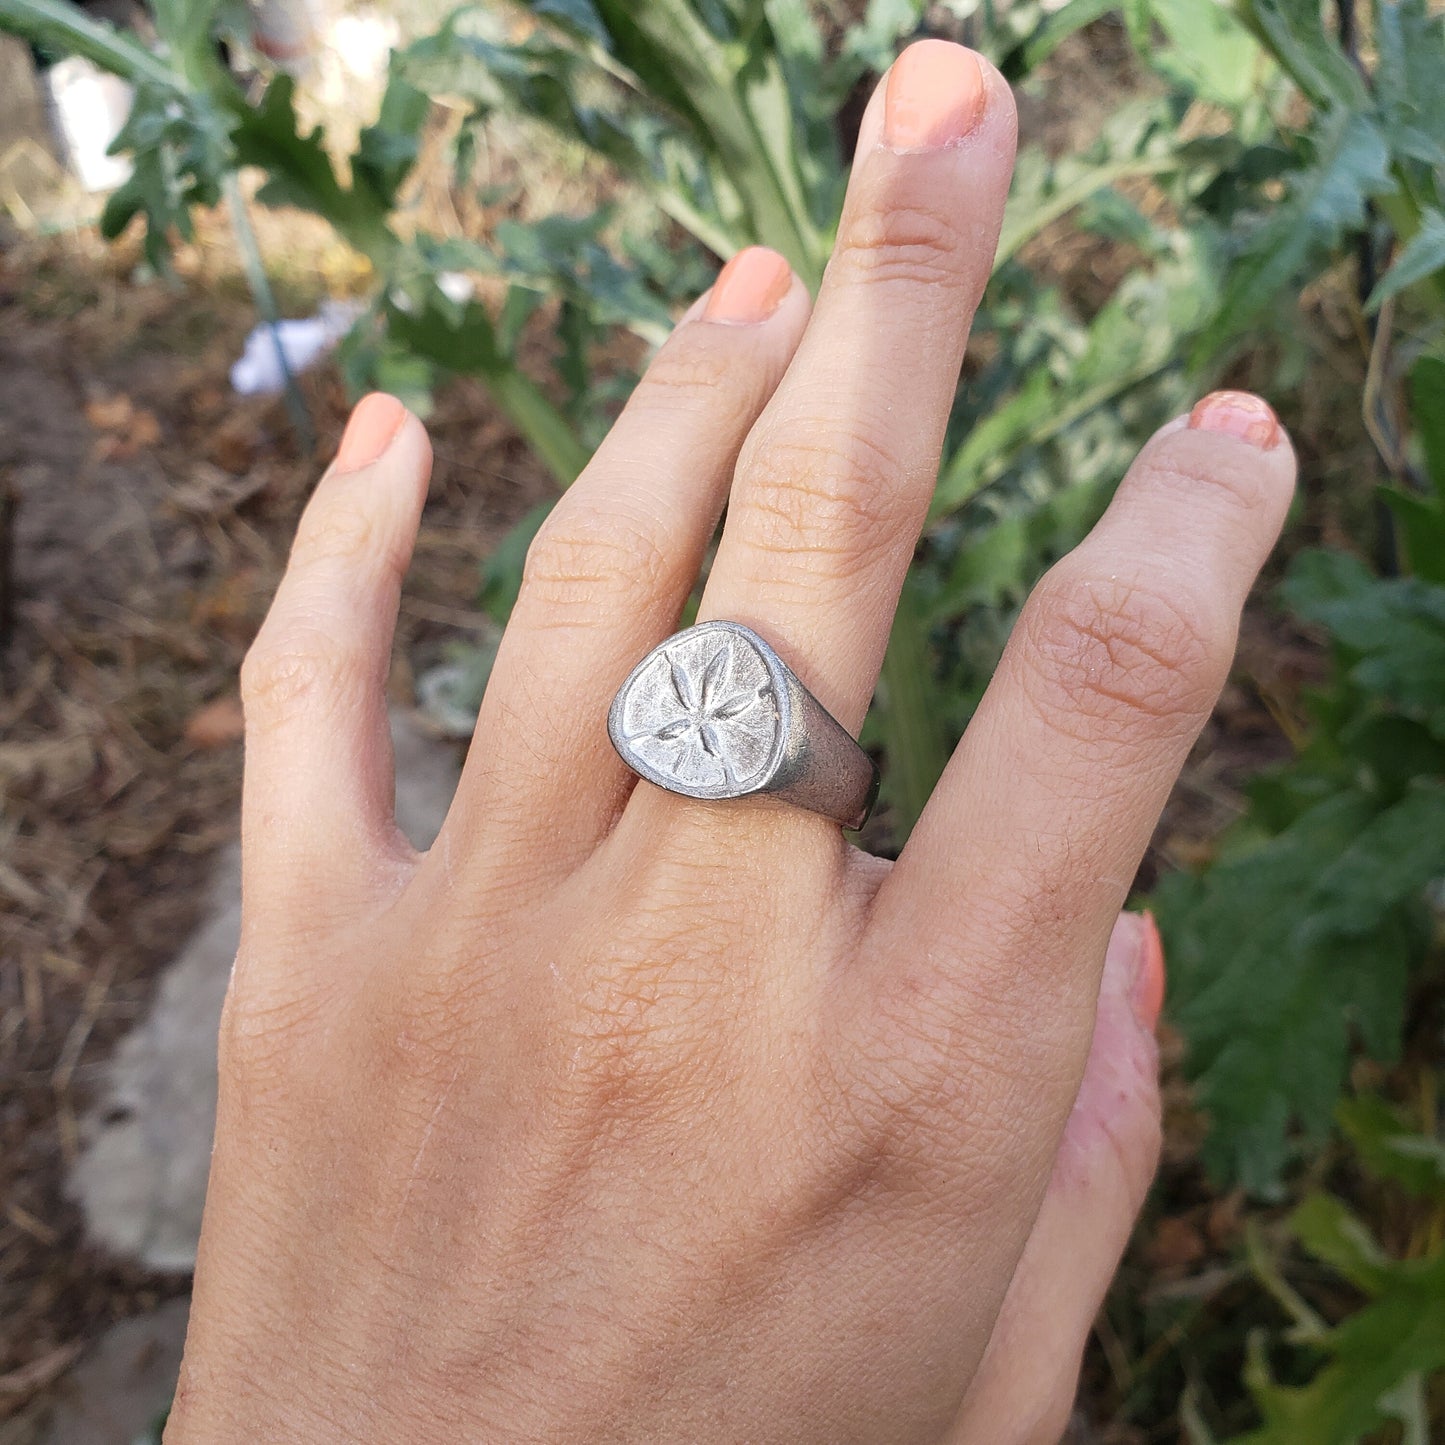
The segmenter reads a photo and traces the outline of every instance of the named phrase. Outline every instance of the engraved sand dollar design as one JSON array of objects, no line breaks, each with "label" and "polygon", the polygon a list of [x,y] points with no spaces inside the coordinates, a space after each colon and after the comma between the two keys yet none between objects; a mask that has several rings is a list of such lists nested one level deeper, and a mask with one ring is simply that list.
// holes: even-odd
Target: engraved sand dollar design
[{"label": "engraved sand dollar design", "polygon": [[643,659],[619,692],[608,717],[611,739],[624,760],[643,776],[665,788],[699,798],[732,798],[761,789],[776,771],[786,732],[786,685],[779,666],[762,643],[738,623],[704,623],[673,636]]}]

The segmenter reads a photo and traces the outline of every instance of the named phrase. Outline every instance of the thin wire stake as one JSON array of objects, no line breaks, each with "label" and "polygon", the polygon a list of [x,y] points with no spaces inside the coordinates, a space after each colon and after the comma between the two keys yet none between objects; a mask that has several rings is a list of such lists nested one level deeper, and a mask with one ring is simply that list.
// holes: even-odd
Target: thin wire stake
[{"label": "thin wire stake", "polygon": [[270,333],[282,379],[287,409],[303,453],[309,456],[316,448],[316,434],[309,410],[287,360],[278,329],[279,317],[274,297],[236,173],[232,171],[225,175],[224,188],[234,230],[248,282],[258,314]]}]

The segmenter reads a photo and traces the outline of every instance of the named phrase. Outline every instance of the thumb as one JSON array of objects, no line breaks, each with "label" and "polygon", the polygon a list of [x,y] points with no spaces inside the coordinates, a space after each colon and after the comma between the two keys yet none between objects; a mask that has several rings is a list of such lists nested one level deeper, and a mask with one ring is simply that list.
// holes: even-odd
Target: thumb
[{"label": "thumb", "polygon": [[1055,1161],[1049,1187],[1007,1293],[986,1352],[949,1438],[949,1445],[1055,1445],[1068,1425],[1087,1336],[1124,1250],[1156,1168],[1160,1144],[1158,1054],[1153,1031],[1164,998],[1164,961],[1158,932],[1151,915],[1123,913],[1117,921],[1108,946],[1090,1055]]}]

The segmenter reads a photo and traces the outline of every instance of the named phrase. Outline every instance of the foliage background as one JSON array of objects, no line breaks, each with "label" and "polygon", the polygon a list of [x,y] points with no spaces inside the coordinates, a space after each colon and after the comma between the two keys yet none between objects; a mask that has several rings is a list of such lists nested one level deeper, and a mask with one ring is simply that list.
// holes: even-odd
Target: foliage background
[{"label": "foliage background", "polygon": [[[1204,1207],[1228,1256],[1206,1287],[1130,1263],[1105,1315],[1087,1389],[1095,1418],[1140,1438],[1425,1442],[1441,1424],[1445,1331],[1445,1148],[1440,1137],[1440,889],[1445,857],[1445,36],[1426,0],[1324,11],[1310,0],[1070,0],[1062,6],[810,6],[798,0],[535,0],[509,11],[467,6],[395,54],[378,114],[345,157],[298,117],[293,83],[252,55],[228,70],[216,42],[246,57],[244,17],[222,5],[156,0],[157,46],[83,22],[54,0],[0,0],[0,22],[43,45],[80,51],[136,83],[137,104],[120,141],[136,168],[101,220],[109,236],[139,220],[150,265],[163,272],[198,209],[226,200],[244,234],[250,227],[237,173],[260,169],[259,203],[313,211],[366,263],[368,307],[340,357],[351,386],[385,385],[424,409],[450,376],[476,376],[560,487],[578,473],[650,347],[723,257],[756,240],[777,246],[812,285],[825,265],[859,95],[913,34],[956,34],[992,55],[1025,103],[1063,46],[1090,44],[1090,134],[1026,145],[949,437],[930,524],[909,583],[865,741],[882,755],[888,790],[870,844],[899,847],[979,695],[1028,585],[1090,525],[1141,439],[1216,383],[1262,388],[1305,440],[1306,493],[1276,599],[1330,655],[1311,692],[1268,697],[1289,754],[1250,785],[1242,810],[1153,889],[1171,959],[1170,1004],[1189,1144],[1151,1206],[1176,1222],[1177,1253]],[[499,116],[559,145],[603,178],[604,206],[503,219],[482,236],[429,225],[415,182],[444,111],[443,165],[453,196],[474,196],[477,153]],[[420,680],[435,709],[464,720],[486,680],[485,644]],[[495,550],[479,583],[480,605],[503,621],[540,505]],[[1360,382],[1339,385],[1340,352],[1353,352]],[[1343,419],[1309,427],[1322,393]]]}]

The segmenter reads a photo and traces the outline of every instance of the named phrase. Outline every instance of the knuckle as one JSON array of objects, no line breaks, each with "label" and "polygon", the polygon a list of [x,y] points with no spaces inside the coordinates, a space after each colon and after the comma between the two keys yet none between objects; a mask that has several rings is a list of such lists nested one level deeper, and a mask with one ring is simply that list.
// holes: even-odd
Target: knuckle
[{"label": "knuckle", "polygon": [[1203,606],[1193,606],[1154,588],[1116,578],[1078,577],[1058,568],[1030,598],[1022,622],[1024,684],[1036,709],[1056,726],[1067,729],[1071,718],[1087,723],[1107,723],[1114,738],[1132,731],[1145,737],[1188,733],[1208,715],[1224,678],[1232,648],[1229,637]]},{"label": "knuckle", "polygon": [[840,424],[824,433],[811,429],[767,440],[745,464],[749,482],[746,499],[751,538],[764,552],[788,554],[814,567],[853,571],[860,559],[900,541],[915,522],[911,488],[899,484],[905,467],[863,427]]},{"label": "knuckle", "polygon": [[388,537],[378,518],[359,492],[343,492],[332,496],[316,498],[301,520],[293,549],[292,567],[306,568],[331,564],[365,564],[369,570],[379,569],[400,579],[405,566],[400,550]]},{"label": "knuckle", "polygon": [[680,563],[663,538],[660,527],[630,515],[614,506],[605,508],[579,499],[577,504],[558,509],[533,540],[525,560],[522,579],[523,594],[550,613],[574,620],[579,613],[591,619],[597,617],[599,600],[623,590],[645,596],[656,595],[673,582]]},{"label": "knuckle", "polygon": [[[1266,510],[1274,490],[1272,479],[1254,456],[1208,446],[1209,434],[1190,431],[1170,438],[1145,465],[1148,482],[1177,494],[1187,505],[1198,506],[1201,496],[1214,496],[1248,519]],[[1199,446],[1201,435],[1205,438],[1206,446]]]},{"label": "knuckle", "polygon": [[266,727],[279,725],[321,701],[354,691],[361,675],[358,660],[334,639],[315,629],[295,629],[281,638],[260,637],[249,651],[240,668],[240,694],[248,727]]},{"label": "knuckle", "polygon": [[685,328],[661,348],[646,371],[642,391],[650,391],[665,396],[668,407],[695,399],[700,404],[713,407],[719,397],[736,391],[739,378],[752,368],[740,368],[736,357],[728,354],[724,348],[708,344],[695,344],[698,340]]},{"label": "knuckle", "polygon": [[934,207],[916,203],[869,210],[846,225],[839,237],[832,265],[841,268],[849,278],[871,283],[901,281],[908,284],[957,285],[963,281],[959,228],[954,217]]}]

